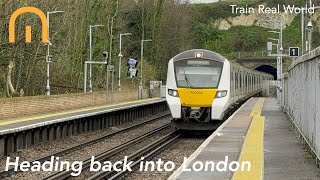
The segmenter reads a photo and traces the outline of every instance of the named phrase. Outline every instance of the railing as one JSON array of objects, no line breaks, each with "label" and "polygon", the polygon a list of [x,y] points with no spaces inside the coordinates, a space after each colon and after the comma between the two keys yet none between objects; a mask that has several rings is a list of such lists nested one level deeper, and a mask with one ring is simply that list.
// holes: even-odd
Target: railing
[{"label": "railing", "polygon": [[[244,58],[270,58],[267,53],[267,51],[255,51],[253,52],[236,52],[226,53],[222,53],[223,56],[228,58],[230,60]],[[288,54],[288,50],[284,50],[283,53],[284,54]]]},{"label": "railing", "polygon": [[247,58],[256,57],[254,58],[263,57],[267,57],[266,51],[259,51],[255,52],[233,52],[225,54],[221,54],[224,56],[228,58],[228,59],[232,59]]},{"label": "railing", "polygon": [[320,154],[320,134],[319,136],[320,128],[320,47],[316,49],[295,60],[289,68],[289,71],[287,75],[285,74],[283,82],[283,90],[282,107],[285,109],[305,141],[317,157],[319,160]]}]

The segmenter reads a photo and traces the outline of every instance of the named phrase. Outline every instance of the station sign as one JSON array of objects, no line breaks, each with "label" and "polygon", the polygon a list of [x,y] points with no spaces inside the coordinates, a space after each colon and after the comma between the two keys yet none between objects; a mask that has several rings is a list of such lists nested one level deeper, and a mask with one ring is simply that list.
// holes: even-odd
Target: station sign
[{"label": "station sign", "polygon": [[51,55],[47,55],[46,58],[46,62],[49,63],[53,62],[53,56]]},{"label": "station sign", "polygon": [[128,61],[128,62],[129,67],[133,67],[131,68],[136,67],[137,67],[138,61],[134,59],[130,58]]},{"label": "station sign", "polygon": [[299,47],[290,47],[289,49],[289,53],[290,57],[299,57]]}]

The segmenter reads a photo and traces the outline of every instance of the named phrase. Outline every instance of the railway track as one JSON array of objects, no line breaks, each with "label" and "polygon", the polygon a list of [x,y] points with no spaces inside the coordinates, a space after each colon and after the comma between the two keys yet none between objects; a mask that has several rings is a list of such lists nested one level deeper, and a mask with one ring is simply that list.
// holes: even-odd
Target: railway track
[{"label": "railway track", "polygon": [[[70,153],[89,146],[95,144],[112,137],[122,133],[128,132],[130,131],[138,128],[166,117],[170,116],[169,112],[165,114],[153,117],[151,117],[145,121],[141,123],[134,125],[112,133],[106,135],[89,141],[73,146],[69,148],[64,149],[58,152],[53,153],[47,156],[34,160],[30,161],[30,163],[32,163],[36,161],[40,162],[44,162],[50,160],[52,156],[57,157],[59,157]],[[14,168],[10,168],[8,171],[4,171],[0,172],[0,179],[3,178],[11,176],[16,173],[21,172],[19,171],[14,171]],[[169,124],[166,125],[169,127]]]},{"label": "railway track", "polygon": [[[140,163],[142,161],[141,157],[145,157],[144,158],[143,160],[147,160],[150,159],[160,153],[173,143],[179,139],[180,135],[179,131],[177,130],[173,132],[152,143],[145,147],[143,147],[135,152],[129,156],[128,157],[128,161],[132,161],[134,162],[131,166],[130,165],[131,169],[135,169]],[[109,171],[111,172],[100,172],[89,178],[87,179],[90,180],[103,179],[107,179],[111,180],[120,179],[127,175],[127,174],[131,172],[127,171],[122,171],[118,172],[114,171]]]},{"label": "railway track", "polygon": [[[170,123],[155,129],[147,133],[128,141],[118,146],[104,152],[96,156],[95,157],[95,161],[99,161],[100,162],[108,160],[108,159],[117,154],[118,154],[134,145],[139,143],[150,137],[155,134],[167,129],[171,127]],[[43,179],[47,180],[66,179],[70,177],[71,175],[69,171],[62,171],[57,173]],[[90,166],[91,161],[91,157],[83,161],[82,167],[82,171],[88,169]],[[154,145],[152,147],[156,145],[158,145],[164,141],[156,141],[155,143],[151,143]],[[97,175],[96,175],[92,177],[100,176],[96,178],[105,176],[104,172],[103,174],[98,173]],[[173,136],[171,134],[166,136],[165,140],[168,140],[168,136]],[[132,159],[129,159],[131,156],[127,158],[130,160]],[[146,148],[150,146],[145,147]]]}]

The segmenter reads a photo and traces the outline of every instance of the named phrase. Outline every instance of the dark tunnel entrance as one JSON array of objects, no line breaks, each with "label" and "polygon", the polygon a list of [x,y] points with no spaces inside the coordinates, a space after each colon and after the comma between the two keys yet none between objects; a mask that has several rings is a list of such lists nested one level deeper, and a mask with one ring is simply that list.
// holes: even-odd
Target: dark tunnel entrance
[{"label": "dark tunnel entrance", "polygon": [[255,70],[263,72],[270,74],[274,76],[274,80],[278,79],[277,78],[277,69],[271,66],[267,65],[264,65],[257,67]]}]

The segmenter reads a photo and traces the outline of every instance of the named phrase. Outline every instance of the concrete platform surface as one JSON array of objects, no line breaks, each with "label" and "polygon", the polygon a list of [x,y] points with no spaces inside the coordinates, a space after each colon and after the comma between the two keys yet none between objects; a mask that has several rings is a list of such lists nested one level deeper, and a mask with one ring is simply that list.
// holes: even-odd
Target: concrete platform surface
[{"label": "concrete platform surface", "polygon": [[[280,107],[274,98],[251,98],[202,144],[188,159],[186,163],[173,173],[169,179],[187,180],[191,180],[195,179],[199,180],[226,179],[269,179],[271,180],[286,179],[290,180],[295,179],[320,179],[320,172],[311,156],[299,139],[294,133],[291,127],[291,123],[286,114],[281,111]],[[238,171],[233,173],[228,167],[226,171],[218,171],[216,166],[214,171],[204,169],[197,171],[192,168],[196,163],[201,162],[204,164],[207,162],[215,162],[224,161],[227,155],[229,164],[233,161],[238,161],[240,164],[246,160],[251,162],[251,171],[244,172]],[[186,171],[186,169],[191,169],[191,171]]]},{"label": "concrete platform surface", "polygon": [[0,135],[17,132],[44,126],[57,123],[73,120],[90,116],[97,115],[109,112],[121,110],[137,106],[142,106],[166,101],[164,99],[156,98],[148,99],[132,101],[127,102],[117,103],[101,106],[84,108],[67,111],[60,112],[48,114],[39,115],[35,116],[4,120],[0,120]]},{"label": "concrete platform surface", "polygon": [[291,123],[286,114],[280,110],[280,108],[275,99],[266,99],[262,112],[262,116],[265,116],[264,146],[264,179],[269,180],[279,179],[294,180],[299,180],[303,179],[307,180],[316,179],[320,179],[320,169],[316,168],[315,161],[311,156],[299,139],[299,138],[295,136],[291,126]]}]

